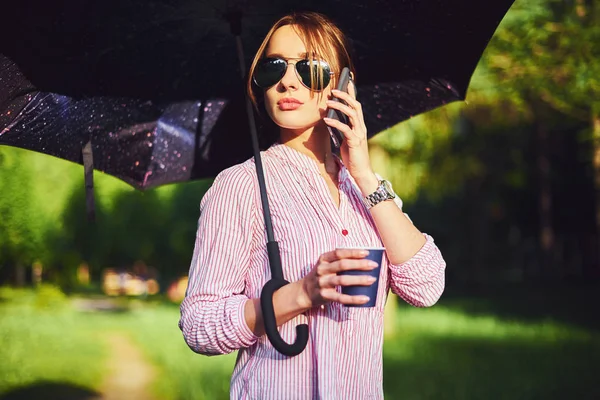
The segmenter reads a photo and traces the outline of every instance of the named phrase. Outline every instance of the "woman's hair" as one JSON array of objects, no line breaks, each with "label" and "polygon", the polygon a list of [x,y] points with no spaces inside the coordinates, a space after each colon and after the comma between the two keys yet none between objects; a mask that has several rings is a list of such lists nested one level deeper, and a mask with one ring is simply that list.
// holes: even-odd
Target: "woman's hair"
[{"label": "woman's hair", "polygon": [[[274,32],[282,26],[290,25],[298,34],[306,46],[309,59],[326,60],[334,74],[329,85],[335,85],[343,67],[348,66],[354,75],[354,68],[349,53],[349,48],[346,37],[342,32],[330,19],[323,15],[315,12],[294,12],[279,19],[270,29],[258,50],[250,67],[247,84],[247,91],[254,106],[258,109],[258,98],[262,99],[262,89],[258,89],[253,83],[252,78],[257,64],[264,55],[269,42]],[[314,88],[317,82],[312,81],[311,93],[315,92]],[[322,71],[318,71],[317,77],[322,77]]]}]

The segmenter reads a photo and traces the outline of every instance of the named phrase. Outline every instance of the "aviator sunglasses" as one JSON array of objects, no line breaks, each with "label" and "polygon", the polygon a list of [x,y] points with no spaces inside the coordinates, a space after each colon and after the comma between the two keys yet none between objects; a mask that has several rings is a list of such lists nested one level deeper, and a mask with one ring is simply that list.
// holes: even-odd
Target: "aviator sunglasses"
[{"label": "aviator sunglasses", "polygon": [[[266,89],[276,84],[282,79],[286,72],[290,60],[300,60],[293,64],[297,75],[299,79],[305,87],[311,89],[311,71],[310,64],[313,63],[313,77],[315,84],[314,90],[321,91],[328,86],[333,74],[328,63],[324,61],[303,59],[262,58],[257,64],[253,76],[254,83],[261,88]],[[322,83],[319,75],[319,66],[322,71]]]}]

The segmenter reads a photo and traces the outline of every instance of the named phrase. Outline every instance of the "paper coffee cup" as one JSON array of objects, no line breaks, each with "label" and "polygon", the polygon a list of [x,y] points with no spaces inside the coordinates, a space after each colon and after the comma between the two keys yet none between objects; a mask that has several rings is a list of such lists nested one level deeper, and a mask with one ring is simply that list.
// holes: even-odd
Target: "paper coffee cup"
[{"label": "paper coffee cup", "polygon": [[373,261],[379,264],[377,267],[371,270],[351,270],[338,272],[338,275],[346,275],[369,276],[376,278],[376,280],[373,284],[366,286],[362,285],[350,286],[341,286],[342,293],[353,296],[360,295],[364,295],[369,297],[369,301],[367,303],[360,305],[346,305],[349,307],[373,307],[376,305],[381,265],[385,248],[381,247],[341,247],[337,249],[358,249],[370,251],[369,253],[364,259]]}]

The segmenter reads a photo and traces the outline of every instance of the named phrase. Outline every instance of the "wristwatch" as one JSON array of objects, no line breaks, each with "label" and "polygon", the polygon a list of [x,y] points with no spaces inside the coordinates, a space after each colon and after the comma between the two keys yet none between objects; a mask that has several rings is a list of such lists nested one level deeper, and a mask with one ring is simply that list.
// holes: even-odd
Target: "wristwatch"
[{"label": "wristwatch", "polygon": [[364,197],[363,201],[368,210],[377,204],[383,201],[391,200],[397,197],[391,186],[390,182],[386,180],[380,180],[379,185],[376,191]]}]

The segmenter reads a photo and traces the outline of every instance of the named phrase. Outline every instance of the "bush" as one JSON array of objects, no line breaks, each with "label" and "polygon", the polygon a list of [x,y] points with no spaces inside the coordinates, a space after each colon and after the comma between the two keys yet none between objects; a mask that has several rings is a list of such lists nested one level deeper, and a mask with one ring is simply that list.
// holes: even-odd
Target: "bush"
[{"label": "bush", "polygon": [[62,292],[60,288],[54,285],[48,284],[40,284],[35,291],[35,297],[34,304],[35,308],[42,309],[51,309],[55,310],[64,308],[68,303],[66,295]]}]

